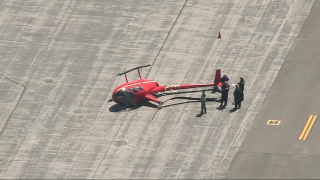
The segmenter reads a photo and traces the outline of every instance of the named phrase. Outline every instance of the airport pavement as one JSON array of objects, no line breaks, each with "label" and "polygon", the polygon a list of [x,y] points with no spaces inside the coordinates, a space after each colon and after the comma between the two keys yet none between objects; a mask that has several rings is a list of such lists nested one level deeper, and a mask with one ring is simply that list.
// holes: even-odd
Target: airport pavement
[{"label": "airport pavement", "polygon": [[[166,1],[107,1],[103,0],[85,1],[81,0],[29,1],[6,0],[0,2],[0,69],[3,76],[1,80],[0,103],[8,105],[1,109],[0,164],[0,178],[29,178],[33,179],[56,178],[105,179],[109,178],[146,179],[154,178],[165,179],[184,178],[188,179],[215,178],[224,178],[229,169],[230,164],[291,47],[309,12],[314,0],[294,1],[249,0],[245,1],[224,0],[182,1],[178,0]],[[157,81],[161,84],[180,84],[213,81],[215,69],[219,68],[231,78],[231,83],[236,83],[241,75],[246,79],[245,101],[241,110],[230,113],[232,98],[231,92],[229,106],[223,110],[216,110],[219,104],[214,101],[207,104],[208,113],[201,117],[196,117],[200,111],[200,103],[190,103],[167,107],[158,111],[154,108],[144,106],[136,110],[113,112],[113,103],[107,104],[114,88],[125,82],[124,77],[116,77],[117,74],[131,68],[146,64],[152,64],[152,68],[140,70],[143,76]],[[129,81],[138,78],[137,73],[132,72],[128,77]],[[192,93],[183,96],[199,97],[201,93]],[[216,39],[220,30],[222,34],[223,39]],[[26,88],[16,84],[10,80],[23,84]],[[168,103],[180,103],[179,99]],[[172,97],[164,96],[162,101]],[[208,97],[217,97],[215,93]]]},{"label": "airport pavement", "polygon": [[[320,91],[319,71],[320,63],[319,59],[320,55],[319,49],[320,43],[320,1],[315,1],[310,13],[305,22],[292,48],[266,98],[256,119],[245,139],[231,166],[230,172],[228,173],[227,178],[234,179],[238,178],[249,179],[320,179],[320,174],[319,169],[320,161],[319,157],[320,153],[320,127],[319,123],[320,107],[320,99],[318,95]],[[267,120],[277,120],[269,125]]]}]

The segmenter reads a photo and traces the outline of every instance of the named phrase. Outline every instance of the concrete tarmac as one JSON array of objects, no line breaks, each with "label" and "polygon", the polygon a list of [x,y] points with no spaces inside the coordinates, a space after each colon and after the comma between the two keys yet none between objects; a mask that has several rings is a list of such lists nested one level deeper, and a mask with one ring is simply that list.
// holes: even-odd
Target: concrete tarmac
[{"label": "concrete tarmac", "polygon": [[[129,179],[192,179],[213,178],[220,179],[225,177],[232,161],[293,44],[315,0],[294,1],[288,0],[255,0],[239,1],[231,0],[167,1],[133,0],[124,1],[108,0],[1,0],[0,5],[0,108],[0,179],[50,179],[116,179],[120,178]],[[151,68],[141,69],[142,77],[158,81],[160,85],[206,82],[213,82],[215,70],[219,68],[230,77],[232,83],[237,83],[240,76],[246,79],[245,100],[240,110],[232,113],[232,89],[230,93],[229,104],[226,109],[218,110],[219,102],[207,102],[207,114],[197,117],[200,111],[200,103],[187,103],[165,107],[159,111],[153,106],[146,106],[130,111],[123,111],[107,101],[116,87],[125,82],[125,78],[115,76],[128,69],[145,64],[152,64]],[[181,96],[200,97],[201,92],[161,97],[161,101]],[[138,78],[138,74],[134,72],[127,75],[130,81]],[[166,105],[186,102],[178,99],[170,101]],[[219,94],[207,94],[208,97],[219,97]],[[216,39],[220,30],[223,39]],[[310,134],[310,139],[315,137]]]},{"label": "concrete tarmac", "polygon": [[[254,123],[235,158],[227,177],[229,179],[241,178],[246,179],[320,179],[320,174],[319,170],[320,162],[320,144],[319,140],[320,136],[320,128],[319,121],[320,109],[320,99],[318,95],[320,91],[319,71],[320,63],[319,59],[320,55],[319,49],[320,45],[320,1],[315,1],[310,13],[305,22],[290,52],[269,92],[267,97]],[[281,121],[279,125],[268,125],[267,120],[277,120]]]}]

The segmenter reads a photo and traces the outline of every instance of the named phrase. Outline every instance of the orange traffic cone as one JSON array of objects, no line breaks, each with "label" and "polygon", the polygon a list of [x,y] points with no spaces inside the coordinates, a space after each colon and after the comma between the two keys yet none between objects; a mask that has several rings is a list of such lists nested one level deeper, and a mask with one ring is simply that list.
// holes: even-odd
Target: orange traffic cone
[{"label": "orange traffic cone", "polygon": [[222,38],[220,30],[219,32],[218,39],[221,39]]}]

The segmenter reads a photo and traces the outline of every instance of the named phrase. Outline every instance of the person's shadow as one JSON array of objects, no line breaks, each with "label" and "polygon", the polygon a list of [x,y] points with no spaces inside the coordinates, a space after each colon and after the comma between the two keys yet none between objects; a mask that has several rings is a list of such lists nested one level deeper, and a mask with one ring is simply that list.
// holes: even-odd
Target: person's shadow
[{"label": "person's shadow", "polygon": [[202,117],[203,114],[199,113],[199,114],[195,116],[197,117]]},{"label": "person's shadow", "polygon": [[[192,100],[194,101],[186,101],[172,104],[166,105],[162,105],[160,108],[160,109],[163,108],[177,105],[184,104],[188,103],[201,102],[200,98],[184,97],[173,97],[175,98],[171,98],[168,100],[164,102],[166,102],[170,100],[177,99],[181,99]],[[218,98],[206,98],[206,102],[217,102],[218,100]]]},{"label": "person's shadow", "polygon": [[215,109],[219,110],[223,110],[227,107],[223,105],[224,106],[220,106]]},{"label": "person's shadow", "polygon": [[229,111],[231,113],[238,111],[237,110],[237,108],[234,108]]}]

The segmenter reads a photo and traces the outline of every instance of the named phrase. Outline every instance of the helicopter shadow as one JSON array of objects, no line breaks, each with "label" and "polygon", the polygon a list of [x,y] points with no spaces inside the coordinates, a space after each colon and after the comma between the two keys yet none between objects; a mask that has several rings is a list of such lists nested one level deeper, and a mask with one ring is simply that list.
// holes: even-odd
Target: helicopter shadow
[{"label": "helicopter shadow", "polygon": [[[149,101],[145,101],[138,105],[131,107],[127,107],[121,104],[116,104],[110,107],[109,110],[111,112],[125,112],[141,108],[142,107],[159,108],[159,110],[165,107],[167,107],[184,104],[189,103],[200,102],[201,100],[200,98],[184,97],[172,97],[174,98],[169,98],[169,99],[163,102],[164,103],[171,100],[177,99],[181,99],[194,100],[192,101],[188,101],[182,102],[166,105],[159,106],[154,104]],[[217,92],[210,89],[205,89],[203,90],[186,91],[182,92],[172,92],[162,93],[154,95],[157,98],[168,95],[173,95],[190,93],[207,91],[211,91],[212,94]],[[213,101],[217,102],[220,100],[217,98],[206,98],[206,101]]]},{"label": "helicopter shadow", "polygon": [[[188,101],[177,103],[172,104],[168,105],[161,106],[159,109],[166,107],[167,107],[183,104],[190,103],[194,103],[194,102],[198,103],[202,101],[201,100],[200,98],[195,98],[181,97],[177,97],[174,99],[189,99],[194,101]],[[206,98],[206,102],[220,102],[220,98]],[[198,113],[200,114],[196,115],[196,117],[200,117],[204,114]],[[170,100],[172,100],[171,98]]]},{"label": "helicopter shadow", "polygon": [[109,108],[109,111],[112,112],[126,112],[141,108],[142,107],[144,106],[145,107],[158,108],[158,106],[148,101],[145,101],[140,104],[135,106],[129,107],[127,107],[121,104],[115,104]]},{"label": "helicopter shadow", "polygon": [[[200,98],[184,97],[175,97],[170,99],[166,101],[164,102],[166,102],[170,100],[177,99],[181,99],[194,100],[192,101],[186,101],[172,104],[160,106],[160,108],[159,109],[167,107],[169,107],[177,105],[185,104],[190,103],[201,102],[201,99]],[[206,98],[206,102],[218,102],[221,100],[218,98]]]}]

